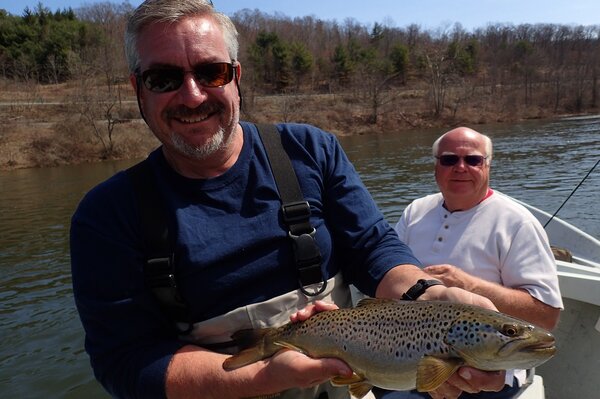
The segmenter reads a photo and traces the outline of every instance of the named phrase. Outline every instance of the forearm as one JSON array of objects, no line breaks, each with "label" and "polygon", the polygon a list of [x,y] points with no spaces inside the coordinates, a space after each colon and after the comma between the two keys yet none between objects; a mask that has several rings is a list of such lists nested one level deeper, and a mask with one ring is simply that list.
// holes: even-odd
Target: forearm
[{"label": "forearm", "polygon": [[559,317],[560,309],[554,308],[536,299],[524,289],[514,289],[481,279],[475,278],[471,282],[462,287],[467,290],[489,298],[500,311],[510,315],[530,322],[538,326],[548,329],[552,329],[556,327]]},{"label": "forearm", "polygon": [[225,371],[222,366],[224,361],[228,356],[208,351],[196,346],[189,345],[176,352],[167,370],[166,381],[166,390],[168,399],[193,398],[215,398],[222,399],[256,397],[274,394],[293,388],[307,388],[324,382],[335,376],[343,376],[348,377],[352,375],[352,371],[343,361],[333,358],[312,359],[297,351],[285,350],[280,351],[271,357],[234,370]]},{"label": "forearm", "polygon": [[278,387],[269,388],[270,383],[261,379],[264,363],[260,362],[232,371],[225,371],[222,366],[223,362],[228,356],[206,350],[197,346],[189,345],[182,348],[174,355],[167,370],[166,379],[166,391],[168,399],[191,398],[217,398],[221,399],[249,397],[278,392]]},{"label": "forearm", "polygon": [[[430,279],[433,277],[414,265],[399,265],[387,272],[379,284],[376,291],[376,297],[400,299],[405,292],[420,279]],[[471,304],[487,308],[496,310],[492,302],[483,296],[465,290],[457,287],[446,287],[442,285],[437,285],[429,288],[417,299],[422,300],[441,300]]]},{"label": "forearm", "polygon": [[376,297],[381,298],[385,298],[400,299],[405,292],[420,279],[431,279],[431,276],[424,272],[416,266],[407,264],[397,266],[387,272],[377,287],[376,293]]}]

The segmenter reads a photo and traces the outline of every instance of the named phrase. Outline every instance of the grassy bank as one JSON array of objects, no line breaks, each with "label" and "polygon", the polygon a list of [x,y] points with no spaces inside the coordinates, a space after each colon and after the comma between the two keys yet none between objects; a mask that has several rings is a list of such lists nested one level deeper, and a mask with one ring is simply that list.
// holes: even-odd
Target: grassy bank
[{"label": "grassy bank", "polygon": [[[107,159],[122,159],[143,157],[159,144],[139,116],[134,94],[125,83],[111,88],[111,96],[102,95],[102,86],[83,89],[81,83],[73,82],[57,85],[37,85],[17,84],[11,81],[0,81],[0,169],[43,167],[99,161]],[[440,134],[445,128],[460,125],[513,122],[526,119],[553,117],[565,112],[552,110],[543,106],[517,107],[519,93],[504,89],[501,96],[472,88],[465,94],[465,88],[456,88],[448,93],[448,102],[441,115],[432,114],[427,88],[415,86],[393,92],[381,93],[375,98],[365,93],[322,94],[273,96],[253,96],[245,93],[242,119],[257,122],[300,122],[313,124],[339,135],[366,134],[399,134],[408,130],[426,127],[440,127]],[[111,104],[102,101],[106,98],[113,99]]]}]

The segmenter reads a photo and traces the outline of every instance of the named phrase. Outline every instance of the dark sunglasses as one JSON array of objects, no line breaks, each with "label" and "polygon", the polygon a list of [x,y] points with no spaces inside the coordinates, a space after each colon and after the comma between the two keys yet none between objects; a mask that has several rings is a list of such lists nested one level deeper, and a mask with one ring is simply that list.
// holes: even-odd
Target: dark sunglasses
[{"label": "dark sunglasses", "polygon": [[192,71],[188,71],[181,68],[171,67],[152,68],[144,71],[138,75],[145,87],[149,90],[156,93],[162,93],[174,91],[180,88],[184,81],[185,74],[188,72],[192,73],[197,83],[205,87],[217,87],[225,85],[232,81],[237,67],[230,63],[224,62],[197,65]]},{"label": "dark sunglasses", "polygon": [[448,154],[435,157],[439,160],[440,165],[445,166],[453,166],[457,164],[462,157],[466,164],[473,167],[479,166],[483,165],[484,161],[489,157],[480,155],[468,155],[461,157],[457,155],[451,154]]}]

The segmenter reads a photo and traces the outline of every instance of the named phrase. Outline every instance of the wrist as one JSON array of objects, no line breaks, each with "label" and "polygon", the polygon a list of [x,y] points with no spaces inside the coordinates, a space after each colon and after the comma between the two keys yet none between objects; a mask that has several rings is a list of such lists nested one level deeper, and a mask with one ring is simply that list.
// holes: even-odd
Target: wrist
[{"label": "wrist", "polygon": [[421,297],[423,299],[429,299],[429,297],[436,297],[435,291],[443,291],[439,289],[443,286],[445,290],[444,284],[439,280],[433,279],[420,279],[402,295],[402,300],[415,300]]}]

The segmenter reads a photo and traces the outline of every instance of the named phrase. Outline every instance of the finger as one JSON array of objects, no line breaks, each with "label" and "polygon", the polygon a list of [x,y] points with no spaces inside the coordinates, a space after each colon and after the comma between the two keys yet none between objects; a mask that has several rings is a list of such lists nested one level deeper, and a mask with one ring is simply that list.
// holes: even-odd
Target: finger
[{"label": "finger", "polygon": [[307,305],[306,307],[298,311],[290,316],[290,321],[293,322],[303,321],[307,319],[315,314],[320,312],[338,309],[338,306],[332,303],[327,302],[323,301],[317,301],[313,304]]},{"label": "finger", "polygon": [[314,302],[316,312],[335,310],[339,308],[336,304],[319,300],[318,300]]},{"label": "finger", "polygon": [[456,387],[448,383],[444,383],[434,391],[429,392],[429,395],[434,399],[457,399],[461,395],[463,391]]},{"label": "finger", "polygon": [[290,316],[290,320],[291,322],[295,322],[302,321],[308,319],[313,313],[314,315],[314,305],[308,305],[308,306],[294,313]]},{"label": "finger", "polygon": [[495,392],[499,391],[504,387],[506,372],[504,371],[484,371],[468,367],[463,367],[458,373],[476,392],[483,391],[490,391]]},{"label": "finger", "polygon": [[450,268],[450,265],[442,264],[439,264],[435,265],[430,265],[423,268],[423,270],[427,272],[428,273],[436,273],[441,274],[446,270]]},{"label": "finger", "polygon": [[488,372],[479,370],[469,367],[463,367],[449,379],[448,383],[463,391],[470,393],[476,393],[482,391],[499,391],[504,385],[505,376],[504,372],[498,371]]}]

